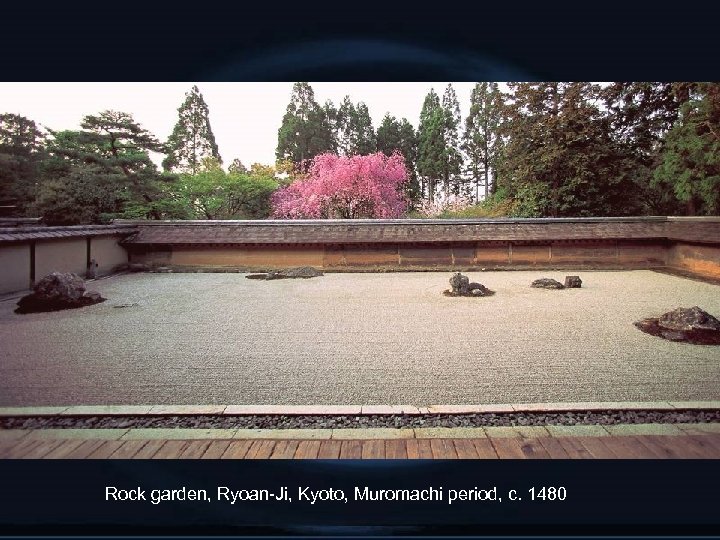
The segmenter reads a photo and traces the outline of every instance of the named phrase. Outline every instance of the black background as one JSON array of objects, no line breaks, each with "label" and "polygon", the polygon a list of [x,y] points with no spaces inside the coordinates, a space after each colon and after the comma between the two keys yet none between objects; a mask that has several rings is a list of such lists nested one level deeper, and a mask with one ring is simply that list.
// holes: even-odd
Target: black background
[{"label": "black background", "polygon": [[[0,529],[7,534],[149,534],[235,534],[239,533],[272,534],[582,534],[720,534],[720,514],[717,510],[720,469],[717,461],[691,460],[560,460],[477,460],[471,461],[433,460],[310,460],[210,461],[196,460],[98,460],[76,461],[44,460],[1,460],[0,465]],[[371,502],[354,500],[354,486],[376,489],[416,489],[444,486],[445,500],[437,502]],[[294,502],[239,502],[234,505],[216,501],[217,485],[238,489],[268,489],[278,493],[280,485],[288,487]],[[169,502],[152,505],[149,490],[183,488],[206,489],[213,501]],[[496,485],[504,500],[499,503],[469,501],[446,504],[449,489],[488,488]],[[297,499],[297,486],[343,489],[349,502],[319,502],[313,505]],[[139,486],[146,490],[147,502],[106,502],[105,486],[129,489]],[[527,490],[532,487],[563,486],[567,491],[566,501],[531,501]],[[515,488],[523,501],[509,502],[505,493]]]}]

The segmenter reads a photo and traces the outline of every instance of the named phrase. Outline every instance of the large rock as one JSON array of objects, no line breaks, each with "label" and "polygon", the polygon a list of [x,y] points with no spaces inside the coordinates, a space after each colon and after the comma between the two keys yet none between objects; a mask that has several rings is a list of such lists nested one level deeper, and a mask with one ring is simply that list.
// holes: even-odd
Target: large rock
[{"label": "large rock", "polygon": [[549,278],[542,278],[532,282],[531,287],[537,288],[552,289],[565,289],[564,285],[557,281],[553,279]]},{"label": "large rock", "polygon": [[720,321],[695,305],[691,308],[678,308],[664,314],[658,318],[647,318],[634,323],[637,328],[648,334],[672,341],[706,345],[720,345]]},{"label": "large rock", "polygon": [[84,280],[74,273],[67,273],[53,272],[36,283],[32,293],[21,298],[17,305],[16,313],[24,313],[54,311],[76,308],[101,302],[105,300],[97,292],[86,292]]},{"label": "large rock", "polygon": [[671,330],[684,332],[702,330],[720,331],[720,321],[697,306],[690,308],[678,308],[661,316],[658,323],[661,327]]},{"label": "large rock", "polygon": [[490,296],[495,293],[479,283],[470,282],[468,277],[457,272],[450,278],[449,282],[451,286],[451,290],[447,290],[443,292],[446,296],[461,297],[477,297]]}]

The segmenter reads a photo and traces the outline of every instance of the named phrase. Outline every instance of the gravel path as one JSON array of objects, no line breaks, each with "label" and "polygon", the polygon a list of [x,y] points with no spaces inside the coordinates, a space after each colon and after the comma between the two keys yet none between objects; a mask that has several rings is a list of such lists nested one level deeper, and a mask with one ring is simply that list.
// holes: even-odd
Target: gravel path
[{"label": "gravel path", "polygon": [[[129,274],[91,283],[108,301],[98,305],[63,312],[21,315],[13,314],[14,301],[0,302],[0,406],[134,404],[408,404],[412,405],[584,401],[720,400],[720,348],[669,342],[640,332],[631,323],[680,307],[698,306],[720,317],[720,286],[649,271],[617,272],[538,271],[469,273],[470,278],[497,292],[495,296],[480,299],[443,297],[451,273],[330,274],[307,280],[253,281],[240,274]],[[529,288],[530,281],[544,276],[562,280],[565,274],[580,274],[584,288],[555,291]]]},{"label": "gravel path", "polygon": [[586,411],[555,413],[462,414],[402,415],[329,416],[317,415],[262,415],[234,416],[216,415],[170,416],[155,417],[151,416],[121,417],[116,416],[0,417],[0,428],[7,429],[79,429],[173,428],[210,429],[307,429],[350,428],[397,428],[452,427],[520,426],[577,425],[662,424],[693,423],[720,423],[720,411],[633,411]]}]

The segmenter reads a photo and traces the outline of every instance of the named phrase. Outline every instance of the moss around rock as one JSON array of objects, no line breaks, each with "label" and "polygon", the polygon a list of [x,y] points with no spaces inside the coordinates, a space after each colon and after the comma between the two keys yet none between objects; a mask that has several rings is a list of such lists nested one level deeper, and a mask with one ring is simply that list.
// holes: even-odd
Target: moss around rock
[{"label": "moss around rock", "polygon": [[537,288],[552,289],[563,289],[566,287],[559,282],[553,279],[549,278],[542,278],[536,280],[532,282],[531,287]]},{"label": "moss around rock", "polygon": [[647,318],[634,323],[637,328],[648,334],[672,341],[706,345],[720,345],[720,321],[697,306],[690,308],[678,308],[664,314],[658,318]]},{"label": "moss around rock", "polygon": [[323,272],[311,267],[300,267],[277,271],[272,271],[260,274],[251,274],[246,276],[246,278],[251,279],[273,280],[276,279],[294,279],[298,278],[305,279],[315,277],[322,276]]}]

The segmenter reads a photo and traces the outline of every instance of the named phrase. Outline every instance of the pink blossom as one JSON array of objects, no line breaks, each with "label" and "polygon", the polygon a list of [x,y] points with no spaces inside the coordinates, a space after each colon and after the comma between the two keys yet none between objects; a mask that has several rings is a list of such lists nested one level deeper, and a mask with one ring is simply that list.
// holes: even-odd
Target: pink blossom
[{"label": "pink blossom", "polygon": [[272,197],[273,217],[289,219],[318,218],[399,218],[407,211],[408,201],[403,192],[403,187],[409,179],[402,154],[396,153],[389,157],[380,152],[372,155],[341,157],[331,154],[322,154],[315,157],[310,167],[306,178],[297,180],[290,185],[275,192]]}]

